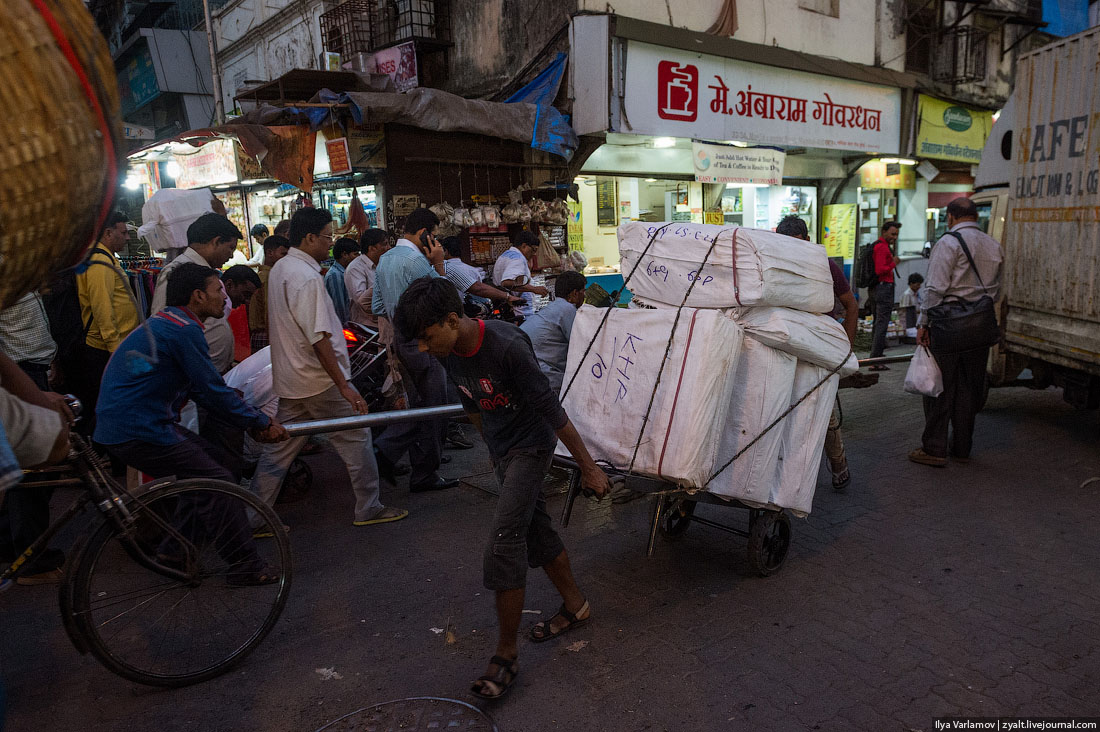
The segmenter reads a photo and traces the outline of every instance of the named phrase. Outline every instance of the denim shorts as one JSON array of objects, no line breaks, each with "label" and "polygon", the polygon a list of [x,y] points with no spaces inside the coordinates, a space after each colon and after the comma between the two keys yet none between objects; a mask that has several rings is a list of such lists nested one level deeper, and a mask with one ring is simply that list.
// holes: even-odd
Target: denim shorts
[{"label": "denim shorts", "polygon": [[489,541],[484,554],[483,581],[487,589],[497,591],[525,588],[528,567],[540,567],[546,565],[564,551],[564,544],[552,525],[542,494],[544,478],[551,465],[553,450],[552,446],[544,448],[514,448],[495,463],[494,467],[501,489]]}]

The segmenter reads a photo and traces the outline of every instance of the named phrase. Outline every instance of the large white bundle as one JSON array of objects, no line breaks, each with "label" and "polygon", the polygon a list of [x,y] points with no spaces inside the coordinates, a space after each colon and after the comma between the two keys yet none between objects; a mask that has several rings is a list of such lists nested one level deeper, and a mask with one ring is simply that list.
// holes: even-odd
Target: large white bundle
[{"label": "large white bundle", "polygon": [[[760,434],[791,405],[797,361],[794,357],[745,337],[736,367],[736,383],[728,401],[726,429],[722,435],[717,470]],[[720,473],[708,486],[708,491],[726,497],[740,499],[763,505],[769,502],[772,483],[775,477],[783,433],[781,422]]]},{"label": "large white bundle", "polygon": [[[781,426],[783,434],[776,476],[772,482],[768,503],[788,509],[802,517],[810,512],[821,464],[824,442],[838,387],[839,377],[835,374],[794,409]],[[828,370],[806,362],[799,362],[795,373],[792,403],[809,392],[827,375]]]},{"label": "large white bundle", "polygon": [[[686,304],[691,307],[714,308],[765,306],[789,307],[815,313],[832,311],[834,301],[831,273],[823,246],[767,231],[733,226],[706,225],[680,222],[669,223],[626,222],[618,228],[618,237],[623,273],[629,273],[637,263],[638,267],[628,285],[631,291],[645,299],[679,306],[691,282],[698,280]],[[700,273],[699,268],[716,237],[718,242]],[[653,241],[646,255],[641,257],[652,237]]]},{"label": "large white bundle", "polygon": [[186,234],[187,229],[201,214],[212,212],[211,203],[215,197],[210,189],[183,189],[167,188],[156,191],[142,207],[142,224],[138,229],[138,235],[147,239],[152,249],[161,252],[176,248],[186,248],[188,244]]},{"label": "large white bundle", "polygon": [[789,353],[801,361],[807,361],[830,370],[844,362],[839,374],[844,377],[859,371],[858,361],[852,352],[850,342],[841,324],[828,315],[817,315],[787,308],[768,307],[730,309],[726,313],[743,327],[747,335],[773,348]]},{"label": "large white bundle", "polygon": [[[578,311],[572,329],[563,393],[580,365],[579,372],[562,403],[595,460],[604,460],[621,469],[629,467],[671,334],[672,342],[633,466],[634,472],[659,477],[689,487],[701,487],[717,468],[719,442],[725,431],[727,413],[743,338],[741,328],[717,310],[683,310],[673,335],[674,310],[600,309],[585,305]],[[609,317],[582,364],[581,359],[605,314]],[[568,454],[561,444],[557,453]]]}]

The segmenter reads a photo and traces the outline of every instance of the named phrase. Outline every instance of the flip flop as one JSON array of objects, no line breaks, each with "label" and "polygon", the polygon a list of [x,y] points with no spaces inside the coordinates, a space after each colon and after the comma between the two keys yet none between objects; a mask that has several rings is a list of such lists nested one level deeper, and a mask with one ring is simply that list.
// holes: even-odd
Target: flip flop
[{"label": "flip flop", "polygon": [[[531,628],[529,635],[530,640],[537,643],[544,642],[587,624],[591,618],[589,602],[586,600],[576,614],[569,612],[563,604],[554,616],[549,621],[541,621]],[[551,622],[558,614],[569,622],[554,633]],[[578,615],[584,613],[588,609],[589,616],[578,620]]]},{"label": "flip flop", "polygon": [[280,580],[280,575],[275,569],[267,564],[260,569],[252,571],[232,571],[227,574],[226,581],[228,585],[238,587],[245,587],[266,585],[275,583]]},{"label": "flip flop", "polygon": [[873,365],[869,367],[869,371],[886,371],[890,370],[888,366],[877,364],[878,365]]},{"label": "flip flop", "polygon": [[[480,698],[488,700],[495,700],[504,697],[512,686],[518,674],[517,659],[508,659],[495,655],[491,658],[490,663],[498,666],[496,673],[491,675],[487,674],[478,678],[471,687],[471,693]],[[497,694],[485,693],[489,683],[497,687]]]}]

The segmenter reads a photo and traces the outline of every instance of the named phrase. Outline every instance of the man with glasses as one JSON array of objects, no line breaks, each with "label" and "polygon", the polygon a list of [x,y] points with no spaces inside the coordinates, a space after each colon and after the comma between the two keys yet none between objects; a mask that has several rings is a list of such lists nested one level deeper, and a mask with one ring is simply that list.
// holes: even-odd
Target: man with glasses
[{"label": "man with glasses", "polygon": [[[291,251],[271,269],[267,287],[268,322],[274,390],[280,399],[277,420],[286,423],[367,414],[366,401],[350,382],[350,363],[342,325],[321,277],[320,263],[326,259],[333,243],[331,214],[324,209],[304,208],[292,215],[290,233]],[[355,497],[354,526],[365,526],[401,520],[409,514],[404,510],[383,506],[379,499],[379,479],[369,428],[331,432],[328,437],[347,467]],[[290,464],[307,438],[297,437],[265,448],[251,485],[261,499],[272,505]]]}]

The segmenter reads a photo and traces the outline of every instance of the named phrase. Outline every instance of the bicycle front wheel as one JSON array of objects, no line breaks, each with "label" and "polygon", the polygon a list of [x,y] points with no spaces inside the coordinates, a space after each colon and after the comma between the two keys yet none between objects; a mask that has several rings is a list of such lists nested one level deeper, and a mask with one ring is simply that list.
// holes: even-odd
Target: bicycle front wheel
[{"label": "bicycle front wheel", "polygon": [[[292,578],[289,540],[275,512],[249,492],[233,484],[209,479],[188,479],[155,488],[128,504],[135,523],[124,532],[107,519],[94,531],[80,552],[69,578],[74,629],[86,643],[87,649],[112,672],[132,681],[155,686],[176,687],[206,681],[229,670],[259,644],[275,624],[285,604]],[[269,534],[271,538],[254,539],[249,517],[257,535]],[[173,576],[165,567],[186,576]]]}]

